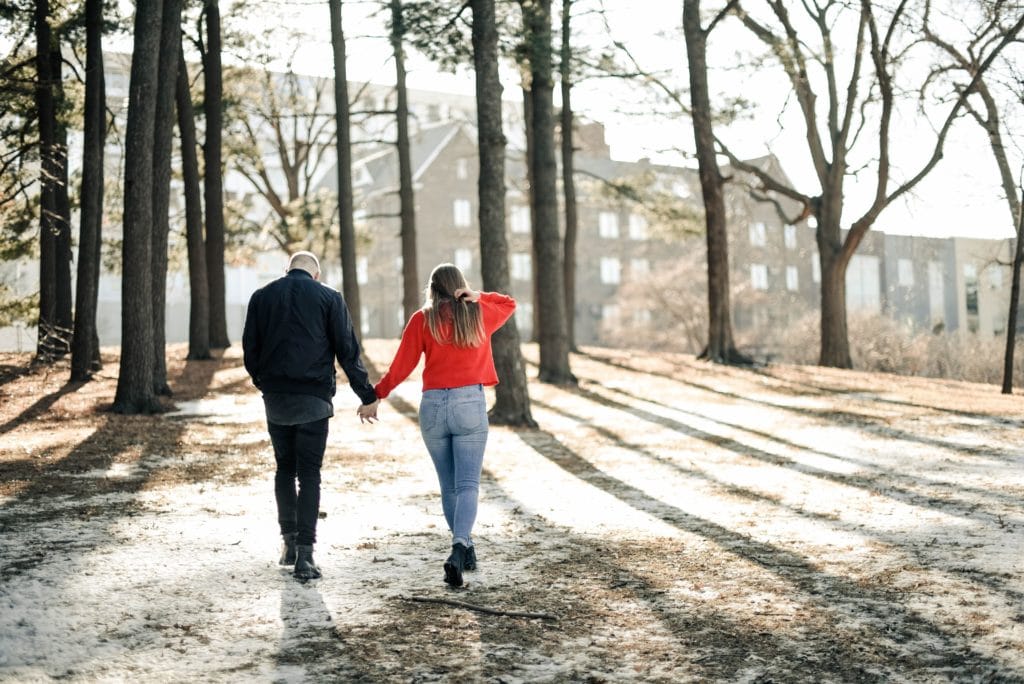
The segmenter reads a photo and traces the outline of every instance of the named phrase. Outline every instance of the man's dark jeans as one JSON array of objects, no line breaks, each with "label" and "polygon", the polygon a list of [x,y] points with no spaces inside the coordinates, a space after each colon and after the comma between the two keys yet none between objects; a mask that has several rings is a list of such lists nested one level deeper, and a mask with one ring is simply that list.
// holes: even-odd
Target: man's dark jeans
[{"label": "man's dark jeans", "polygon": [[[281,534],[297,533],[296,544],[309,545],[315,544],[320,494],[320,473],[328,432],[328,417],[317,421],[292,425],[267,424],[276,459],[275,492]],[[296,492],[296,479],[298,483],[298,492]]]}]

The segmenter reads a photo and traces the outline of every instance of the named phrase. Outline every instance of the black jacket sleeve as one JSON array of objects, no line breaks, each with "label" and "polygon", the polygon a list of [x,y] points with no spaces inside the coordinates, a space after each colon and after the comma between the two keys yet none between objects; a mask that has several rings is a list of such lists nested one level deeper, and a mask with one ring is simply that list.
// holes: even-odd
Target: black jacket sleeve
[{"label": "black jacket sleeve", "polygon": [[347,307],[340,294],[335,292],[331,301],[329,327],[333,349],[338,362],[348,379],[351,388],[364,404],[370,404],[377,400],[374,390],[368,379],[368,374],[360,358],[360,348]]},{"label": "black jacket sleeve", "polygon": [[257,301],[260,291],[256,291],[250,299],[247,309],[242,336],[243,358],[244,365],[254,384],[258,389],[260,385],[257,368],[260,354],[261,342],[257,318]]}]

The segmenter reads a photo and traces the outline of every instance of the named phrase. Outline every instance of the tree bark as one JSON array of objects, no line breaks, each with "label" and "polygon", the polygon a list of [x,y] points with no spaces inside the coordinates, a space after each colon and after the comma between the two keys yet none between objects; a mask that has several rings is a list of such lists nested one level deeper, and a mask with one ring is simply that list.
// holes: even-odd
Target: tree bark
[{"label": "tree bark", "polygon": [[166,283],[168,263],[169,205],[172,151],[175,114],[175,92],[181,45],[181,18],[182,0],[163,0],[156,106],[154,116],[153,169],[153,228],[151,264],[153,332],[153,385],[155,394],[168,396],[172,393],[167,381],[165,320],[166,316]]},{"label": "tree bark", "polygon": [[96,323],[101,252],[104,173],[104,150],[106,135],[105,84],[102,44],[103,20],[103,0],[86,0],[85,11],[86,33],[86,56],[83,157],[79,244],[74,330],[71,354],[71,381],[87,381],[100,366]]},{"label": "tree bark", "polygon": [[691,115],[705,214],[707,254],[708,316],[709,325],[707,346],[702,356],[716,363],[750,362],[734,346],[731,318],[727,230],[727,217],[723,191],[724,181],[718,165],[714,140],[712,114],[708,88],[706,55],[708,32],[701,25],[700,0],[683,0],[683,29],[685,38],[690,87]]},{"label": "tree bark", "polygon": [[210,346],[219,349],[230,347],[230,341],[227,330],[225,288],[225,235],[223,195],[222,131],[223,125],[223,97],[221,43],[221,26],[218,0],[205,0],[206,35],[206,50],[203,57],[204,69],[204,113],[206,121],[204,152],[204,191],[206,226],[206,258],[208,273],[210,320]]},{"label": "tree bark", "polygon": [[577,382],[570,369],[565,304],[562,244],[559,232],[557,190],[557,167],[555,158],[552,65],[551,0],[523,0],[523,11],[531,75],[531,105],[533,140],[532,168],[534,181],[533,198],[536,209],[536,223],[533,229],[536,277],[539,297],[534,303],[539,312],[539,378],[542,382],[573,386]]},{"label": "tree bark", "polygon": [[530,216],[531,248],[531,299],[533,303],[532,312],[530,341],[536,344],[539,340],[540,322],[539,324],[540,311],[537,303],[539,299],[539,289],[537,283],[537,260],[535,227],[537,223],[536,204],[534,200],[534,194],[535,182],[533,172],[534,134],[532,120],[532,97],[530,88],[528,84],[528,74],[525,74],[522,88],[524,125],[527,197]]},{"label": "tree bark", "polygon": [[62,98],[60,41],[50,24],[52,18],[48,0],[36,0],[34,18],[36,41],[37,82],[35,91],[39,130],[40,163],[40,284],[37,359],[43,362],[50,362],[66,353],[71,332],[70,269],[70,227],[68,219],[70,210],[67,194],[67,169],[66,132],[58,119],[58,105]]},{"label": "tree bark", "polygon": [[347,80],[347,62],[342,13],[341,0],[329,0],[334,68],[334,84],[337,157],[337,172],[340,242],[340,250],[343,278],[343,295],[349,310],[357,337],[362,338],[360,293],[358,280],[352,176],[351,127]]},{"label": "tree bark", "polygon": [[122,278],[122,343],[120,368],[116,393],[112,411],[129,414],[157,412],[160,407],[153,390],[152,280],[149,271],[152,259],[153,185],[153,152],[163,0],[152,0],[137,5],[134,23],[134,40],[130,80],[125,159]]},{"label": "tree bark", "polygon": [[183,49],[179,41],[178,62],[175,92],[181,151],[185,206],[186,239],[190,290],[189,339],[188,359],[210,359],[209,310],[209,295],[203,231],[200,177],[197,150],[197,139],[193,105],[189,85],[189,77]]},{"label": "tree bark", "polygon": [[403,261],[403,310],[407,321],[420,306],[420,296],[421,286],[418,275],[414,195],[408,126],[408,107],[403,43],[404,25],[401,0],[391,0],[391,40],[396,68],[396,94],[397,148],[399,167],[399,187],[401,252]]},{"label": "tree bark", "polygon": [[[505,163],[506,141],[502,126],[502,89],[498,68],[498,38],[495,15],[495,0],[472,0],[472,34],[476,89],[479,161],[478,189],[482,287],[485,291],[509,292],[508,244],[505,229]],[[496,402],[489,412],[490,421],[495,424],[536,427],[531,411],[525,371],[516,321],[513,316],[492,337],[492,350],[499,382],[495,389]]]},{"label": "tree bark", "polygon": [[574,114],[571,103],[572,73],[571,18],[572,0],[562,0],[561,21],[560,80],[562,104],[560,116],[561,128],[561,147],[565,226],[563,275],[565,298],[566,332],[570,350],[576,350],[575,336],[576,302],[575,292],[576,270],[576,248],[578,229],[578,216],[574,176]]},{"label": "tree bark", "polygon": [[[1020,198],[1017,202],[1018,213],[1017,218],[1016,235],[1012,273],[1011,292],[1008,315],[1006,347],[1004,357],[1004,371],[1001,393],[1011,395],[1013,386],[1013,375],[1015,351],[1015,344],[1020,298],[1020,278],[1024,253],[1024,183],[1020,188]],[[1016,189],[1013,194],[1016,198]]]}]

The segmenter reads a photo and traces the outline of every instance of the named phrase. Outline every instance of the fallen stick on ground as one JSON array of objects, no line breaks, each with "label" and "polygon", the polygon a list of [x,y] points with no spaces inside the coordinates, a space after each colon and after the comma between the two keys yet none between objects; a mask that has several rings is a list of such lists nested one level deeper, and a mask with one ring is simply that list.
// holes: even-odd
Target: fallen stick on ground
[{"label": "fallen stick on ground", "polygon": [[557,617],[550,614],[513,611],[498,610],[454,600],[414,596],[399,597],[404,600],[422,603],[433,603],[453,606],[497,616],[532,618],[558,621]]}]

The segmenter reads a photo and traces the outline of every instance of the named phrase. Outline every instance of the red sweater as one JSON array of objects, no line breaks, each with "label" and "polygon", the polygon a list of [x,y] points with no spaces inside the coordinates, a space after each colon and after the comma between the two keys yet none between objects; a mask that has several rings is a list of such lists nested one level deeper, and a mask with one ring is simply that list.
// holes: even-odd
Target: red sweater
[{"label": "red sweater", "polygon": [[415,312],[406,326],[398,349],[387,373],[374,387],[377,397],[382,399],[387,397],[395,387],[409,376],[418,364],[422,353],[426,356],[425,368],[422,374],[423,390],[444,389],[479,384],[494,386],[498,381],[492,355],[490,338],[491,334],[503,325],[514,312],[516,305],[514,298],[499,293],[481,292],[479,300],[485,334],[483,342],[478,347],[462,348],[435,340],[430,333],[422,310]]}]

